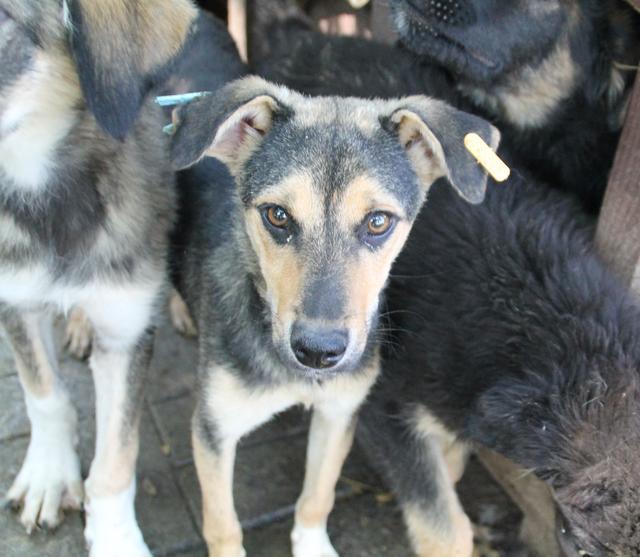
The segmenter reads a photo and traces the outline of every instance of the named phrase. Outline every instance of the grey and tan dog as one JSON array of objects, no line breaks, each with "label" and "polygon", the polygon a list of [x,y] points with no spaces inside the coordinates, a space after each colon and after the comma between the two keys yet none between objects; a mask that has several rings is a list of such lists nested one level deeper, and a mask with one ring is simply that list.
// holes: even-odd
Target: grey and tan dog
[{"label": "grey and tan dog", "polygon": [[487,177],[463,146],[463,135],[474,130],[495,148],[500,135],[485,121],[423,96],[389,101],[306,97],[256,78],[245,78],[177,112],[178,131],[171,150],[176,167],[187,167],[205,156],[218,158],[205,160],[182,177],[182,217],[175,240],[176,281],[200,330],[199,397],[194,419],[193,440],[197,469],[204,497],[204,534],[211,557],[236,557],[244,555],[241,529],[234,508],[232,489],[235,448],[240,438],[282,410],[297,404],[314,406],[303,492],[297,503],[292,541],[295,557],[328,557],[336,555],[326,531],[327,518],[333,505],[335,484],[352,441],[355,414],[377,376],[380,300],[393,261],[400,251],[433,181],[445,175],[461,196],[476,204],[483,199]]},{"label": "grey and tan dog", "polygon": [[[9,503],[21,510],[21,521],[29,533],[36,527],[53,528],[60,522],[63,509],[85,506],[87,517],[85,534],[93,557],[142,557],[150,555],[136,522],[133,505],[142,389],[153,343],[152,319],[165,288],[169,232],[174,220],[174,176],[168,161],[168,145],[159,131],[164,117],[147,98],[181,50],[197,14],[191,2],[163,0],[0,0],[0,315],[13,348],[31,423],[31,438],[24,464],[8,494]],[[96,332],[91,363],[96,390],[97,432],[95,455],[87,481],[83,486],[76,449],[77,421],[71,398],[60,379],[52,338],[52,314],[79,306]]]}]

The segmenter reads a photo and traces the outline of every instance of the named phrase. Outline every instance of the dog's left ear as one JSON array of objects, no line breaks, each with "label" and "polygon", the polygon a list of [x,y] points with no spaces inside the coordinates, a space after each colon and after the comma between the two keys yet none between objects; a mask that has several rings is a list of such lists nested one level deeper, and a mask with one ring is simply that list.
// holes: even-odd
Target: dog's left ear
[{"label": "dog's left ear", "polygon": [[123,138],[130,130],[149,91],[162,76],[164,70],[175,56],[179,53],[197,15],[197,11],[190,0],[66,0],[66,22],[70,36],[71,49],[77,68],[83,93],[87,103],[102,128],[116,138]]},{"label": "dog's left ear", "polygon": [[483,201],[486,189],[487,175],[474,158],[465,148],[464,139],[468,133],[476,133],[495,150],[500,142],[500,133],[496,128],[483,119],[458,110],[441,101],[420,96],[400,100],[400,107],[395,109],[387,121],[397,135],[419,179],[427,190],[437,178],[446,177],[461,196],[470,203],[477,204]]}]

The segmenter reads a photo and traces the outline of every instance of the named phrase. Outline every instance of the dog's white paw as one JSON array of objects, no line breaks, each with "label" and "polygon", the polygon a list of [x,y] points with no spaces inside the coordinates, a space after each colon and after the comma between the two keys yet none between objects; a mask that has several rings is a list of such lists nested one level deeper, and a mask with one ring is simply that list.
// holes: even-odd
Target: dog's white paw
[{"label": "dog's white paw", "polygon": [[[85,506],[86,516],[85,539],[90,550],[90,557],[152,557],[151,553],[147,547],[136,521],[134,511],[135,481],[131,486],[122,493],[107,497],[88,497]],[[87,494],[91,489],[87,487]]]},{"label": "dog's white paw", "polygon": [[[27,453],[21,469],[7,495],[8,505],[17,510],[22,505],[21,522],[29,534],[37,527],[47,530],[56,528],[61,522],[63,509],[81,509],[83,500],[83,484],[81,479],[79,459],[75,450],[76,438],[75,430],[76,422],[75,410],[53,395],[49,401],[27,401],[29,414],[32,424],[32,433]],[[48,405],[52,406],[54,411],[44,408]]]},{"label": "dog's white paw", "polygon": [[308,528],[296,525],[291,533],[292,549],[293,557],[339,557],[337,551],[333,548],[328,535],[326,529],[322,527]]},{"label": "dog's white paw", "polygon": [[93,328],[86,314],[80,308],[74,308],[69,315],[67,323],[64,342],[66,350],[72,355],[78,359],[83,360],[87,359],[90,355],[93,338]]},{"label": "dog's white paw", "polygon": [[197,329],[186,304],[178,292],[174,290],[171,294],[169,302],[169,309],[171,321],[175,329],[181,334],[186,337],[196,337],[198,333]]}]

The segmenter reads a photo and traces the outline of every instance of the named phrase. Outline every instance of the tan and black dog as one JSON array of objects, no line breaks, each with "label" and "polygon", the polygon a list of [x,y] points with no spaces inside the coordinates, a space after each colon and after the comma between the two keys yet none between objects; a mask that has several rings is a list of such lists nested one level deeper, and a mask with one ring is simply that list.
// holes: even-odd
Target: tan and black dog
[{"label": "tan and black dog", "polygon": [[411,97],[384,102],[333,98],[308,98],[256,78],[245,78],[176,112],[178,130],[171,150],[176,167],[187,167],[205,156],[211,157],[181,176],[182,216],[175,240],[175,273],[178,288],[196,321],[200,336],[199,389],[193,436],[196,463],[204,500],[204,534],[211,557],[238,557],[244,554],[241,529],[234,508],[232,489],[235,448],[239,439],[280,411],[299,403],[314,406],[304,488],[297,505],[292,540],[295,557],[330,557],[336,555],[326,531],[327,518],[333,505],[335,484],[352,440],[356,412],[378,374],[378,352],[380,299],[392,263],[400,251],[434,179],[446,175],[455,189],[470,202],[482,201],[487,177],[463,146],[463,135],[474,130],[495,148],[499,132],[483,120],[426,97]]},{"label": "tan and black dog", "polygon": [[[56,528],[65,509],[85,506],[87,517],[85,534],[93,557],[145,557],[150,555],[137,525],[133,508],[141,399],[153,338],[153,316],[165,290],[169,232],[174,220],[174,176],[168,161],[168,146],[160,131],[164,117],[147,97],[155,84],[161,82],[188,38],[198,11],[186,0],[0,0],[0,314],[14,351],[31,424],[31,437],[25,461],[7,496],[12,507],[21,509],[21,522],[30,533],[35,527]],[[95,456],[84,487],[76,450],[77,420],[70,396],[59,377],[57,360],[51,337],[54,313],[80,307],[95,330],[91,367],[96,387],[97,433]]]}]

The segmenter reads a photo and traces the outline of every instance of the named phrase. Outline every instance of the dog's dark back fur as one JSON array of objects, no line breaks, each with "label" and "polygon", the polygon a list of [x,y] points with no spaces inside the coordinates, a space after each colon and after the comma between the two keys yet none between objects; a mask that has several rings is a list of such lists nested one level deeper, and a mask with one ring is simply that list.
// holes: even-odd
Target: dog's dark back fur
[{"label": "dog's dark back fur", "polygon": [[[550,21],[521,10],[505,20],[513,27],[501,28],[504,18],[493,17],[484,23],[481,35],[505,38],[506,42],[491,54],[509,58],[497,64],[497,73],[475,75],[470,66],[462,65],[434,47],[428,55],[419,54],[423,37],[409,31],[404,37],[408,46],[392,47],[360,39],[328,37],[312,31],[307,21],[291,9],[262,7],[258,12],[259,38],[268,45],[254,61],[257,71],[267,78],[306,92],[382,97],[413,93],[423,93],[442,98],[463,109],[474,111],[493,120],[503,133],[503,143],[543,181],[576,194],[588,210],[596,211],[600,206],[619,135],[633,72],[618,70],[613,62],[635,63],[640,55],[638,34],[639,20],[630,7],[619,0],[574,0],[562,4],[563,16],[557,23],[557,34],[544,40],[544,33],[532,34],[529,41],[509,49],[508,35],[517,34],[517,29],[548,28]],[[513,12],[510,2],[483,4],[482,11]],[[575,76],[559,86],[554,72],[560,75],[570,74]],[[405,2],[394,0],[391,7],[402,11]],[[560,45],[564,35],[568,35],[566,48]],[[533,8],[535,2],[518,2]],[[290,0],[280,0],[276,4],[291,4]],[[555,52],[558,59],[549,57]]]},{"label": "dog's dark back fur", "polygon": [[504,454],[549,482],[555,489],[556,498],[580,547],[597,556],[606,547],[615,555],[640,555],[638,534],[640,473],[635,455],[640,449],[640,309],[592,253],[592,223],[571,200],[516,177],[506,184],[491,187],[483,206],[471,207],[458,202],[445,188],[436,186],[396,266],[387,292],[388,326],[394,333],[386,350],[383,378],[363,413],[362,439],[375,440],[378,420],[401,419],[416,405],[423,405],[456,435]]}]

